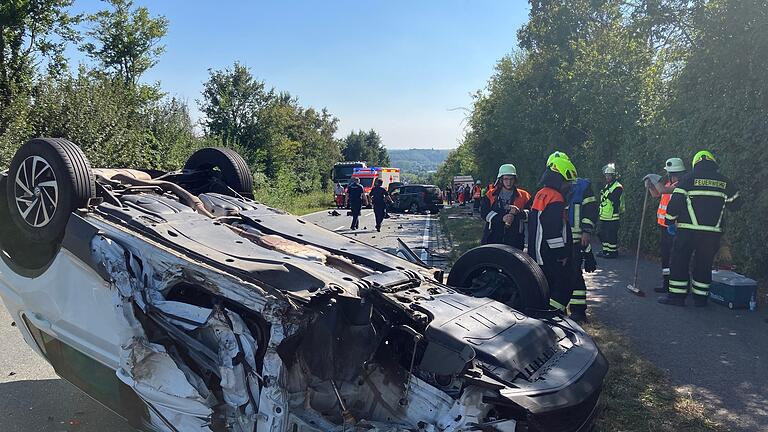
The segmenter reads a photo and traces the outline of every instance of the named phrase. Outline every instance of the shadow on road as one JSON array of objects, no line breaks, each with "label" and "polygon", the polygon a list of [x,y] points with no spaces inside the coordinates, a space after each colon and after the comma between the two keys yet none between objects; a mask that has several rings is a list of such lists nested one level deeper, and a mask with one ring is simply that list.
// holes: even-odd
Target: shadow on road
[{"label": "shadow on road", "polygon": [[632,343],[638,353],[669,373],[677,389],[709,407],[716,418],[730,431],[768,430],[768,365],[768,324],[764,323],[765,311],[751,312],[743,310],[733,310],[711,303],[707,308],[694,308],[690,297],[686,308],[659,305],[656,301],[658,296],[652,288],[661,282],[660,265],[641,259],[639,285],[648,297],[637,297],[625,288],[632,280],[634,261],[630,256],[616,260],[599,260],[596,273],[586,275],[591,312],[602,322],[625,335]]},{"label": "shadow on road", "polygon": [[125,421],[62,379],[45,379],[43,380],[25,380],[0,383],[0,392],[3,396],[0,400],[0,431],[9,432],[136,432]]}]

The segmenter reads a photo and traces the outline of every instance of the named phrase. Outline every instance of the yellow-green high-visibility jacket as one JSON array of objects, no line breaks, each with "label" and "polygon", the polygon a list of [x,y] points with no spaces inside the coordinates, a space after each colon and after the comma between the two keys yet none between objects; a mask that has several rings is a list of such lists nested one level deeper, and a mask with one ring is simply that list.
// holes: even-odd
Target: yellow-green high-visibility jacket
[{"label": "yellow-green high-visibility jacket", "polygon": [[620,219],[620,213],[622,213],[624,209],[623,187],[619,182],[614,180],[612,183],[608,184],[602,189],[599,213],[599,219],[602,221],[612,221]]},{"label": "yellow-green high-visibility jacket", "polygon": [[733,183],[726,177],[719,173],[715,162],[704,160],[696,164],[692,173],[680,180],[668,204],[666,217],[667,223],[676,223],[678,229],[719,233],[723,232],[724,226],[723,216],[725,208],[732,210],[737,210],[741,204],[738,191]]}]

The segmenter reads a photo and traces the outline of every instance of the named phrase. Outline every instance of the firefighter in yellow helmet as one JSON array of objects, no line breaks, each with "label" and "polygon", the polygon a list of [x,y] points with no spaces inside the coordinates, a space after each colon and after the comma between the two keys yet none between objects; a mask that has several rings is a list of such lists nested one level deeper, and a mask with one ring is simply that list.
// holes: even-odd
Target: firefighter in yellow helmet
[{"label": "firefighter in yellow helmet", "polygon": [[[582,272],[582,267],[585,272],[594,272],[596,268],[596,262],[591,247],[591,236],[597,223],[598,205],[589,179],[577,178],[573,184],[570,192],[566,197],[568,220],[571,230],[573,242],[572,247],[572,257],[575,269],[573,292],[568,305],[569,317],[577,322],[582,323],[587,321],[586,311],[587,307],[587,288]],[[555,151],[548,157],[547,166],[553,163],[556,158],[563,157],[570,160],[565,152]]]},{"label": "firefighter in yellow helmet", "polygon": [[620,216],[624,209],[624,205],[623,186],[617,180],[617,173],[615,164],[609,163],[602,168],[606,183],[601,192],[600,199],[599,215],[600,225],[599,235],[602,245],[602,250],[599,256],[606,258],[618,258],[618,237],[620,220]]},{"label": "firefighter in yellow helmet", "polygon": [[543,186],[536,194],[528,218],[528,253],[542,268],[550,289],[550,306],[564,312],[571,298],[574,287],[575,269],[572,250],[573,246],[572,235],[566,212],[566,197],[577,177],[576,167],[564,156],[553,159],[546,169],[541,182]]},{"label": "firefighter in yellow helmet", "polygon": [[724,212],[726,208],[736,210],[740,207],[739,192],[733,183],[726,177],[720,173],[716,159],[710,151],[702,150],[693,157],[692,172],[681,179],[674,191],[667,208],[666,217],[669,232],[676,237],[672,248],[669,288],[669,294],[658,299],[659,303],[677,306],[684,306],[690,284],[695,306],[706,306],[711,280],[712,263],[720,245],[720,241],[724,228]]}]

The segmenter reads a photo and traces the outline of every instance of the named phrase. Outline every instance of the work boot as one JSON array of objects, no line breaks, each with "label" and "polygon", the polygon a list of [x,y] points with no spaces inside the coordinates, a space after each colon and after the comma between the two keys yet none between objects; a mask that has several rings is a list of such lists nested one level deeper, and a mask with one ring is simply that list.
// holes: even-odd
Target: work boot
[{"label": "work boot", "polygon": [[685,306],[685,299],[681,297],[675,297],[668,295],[663,297],[659,297],[657,300],[658,303],[667,305],[678,306]]},{"label": "work boot", "polygon": [[583,310],[573,310],[568,317],[577,323],[581,324],[589,322],[585,311]]},{"label": "work boot", "polygon": [[694,295],[694,306],[697,307],[706,307],[708,304],[708,296],[698,295]]}]

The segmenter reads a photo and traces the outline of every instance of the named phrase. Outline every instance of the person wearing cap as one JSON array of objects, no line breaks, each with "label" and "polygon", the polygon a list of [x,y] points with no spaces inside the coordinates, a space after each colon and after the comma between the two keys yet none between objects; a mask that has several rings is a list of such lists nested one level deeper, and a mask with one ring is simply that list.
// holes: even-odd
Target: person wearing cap
[{"label": "person wearing cap", "polygon": [[657,223],[659,227],[662,274],[662,286],[654,288],[654,291],[658,293],[668,293],[670,269],[670,259],[674,237],[668,230],[666,218],[667,208],[673,192],[681,178],[685,175],[687,171],[681,158],[668,158],[664,167],[666,174],[666,180],[663,185],[659,183],[653,187],[647,187],[652,196],[661,198],[657,211]]},{"label": "person wearing cap", "polygon": [[620,215],[624,210],[624,205],[623,186],[617,180],[617,171],[614,163],[609,163],[602,168],[606,183],[601,192],[601,196],[599,212],[600,227],[599,234],[600,240],[602,244],[602,249],[598,256],[605,258],[618,258],[618,235],[619,231]]},{"label": "person wearing cap", "polygon": [[681,179],[672,194],[665,215],[668,231],[675,236],[671,256],[669,287],[668,294],[658,299],[659,303],[677,306],[684,306],[690,284],[695,306],[706,306],[711,282],[712,265],[720,245],[720,241],[725,227],[724,218],[725,209],[738,210],[741,205],[737,188],[729,179],[720,173],[716,159],[710,151],[702,150],[693,157],[692,172]]},{"label": "person wearing cap", "polygon": [[522,250],[524,246],[524,225],[530,204],[531,196],[529,192],[517,186],[517,173],[514,164],[504,164],[499,167],[496,184],[487,191],[485,195],[480,200],[480,214],[486,221],[483,232],[481,244],[505,244]]},{"label": "person wearing cap", "polygon": [[569,159],[562,157],[555,157],[548,164],[541,181],[542,187],[535,195],[528,217],[528,253],[541,267],[550,289],[549,306],[564,313],[572,295],[575,286],[576,268],[573,257],[573,242],[571,228],[568,220],[566,199],[577,176],[576,169]]}]

